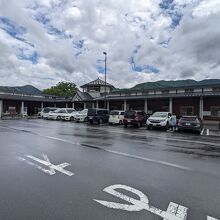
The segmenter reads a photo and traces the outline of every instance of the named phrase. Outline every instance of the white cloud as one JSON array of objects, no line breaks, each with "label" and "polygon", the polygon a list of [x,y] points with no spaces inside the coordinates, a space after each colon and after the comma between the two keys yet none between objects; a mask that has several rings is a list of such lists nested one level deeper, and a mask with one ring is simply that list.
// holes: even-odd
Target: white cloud
[{"label": "white cloud", "polygon": [[[43,0],[37,1],[25,0],[21,1],[11,0],[1,0],[0,5],[0,15],[7,18],[26,29],[26,33],[22,35],[26,42],[17,39],[0,29],[0,73],[2,85],[21,85],[29,83],[42,88],[52,85],[61,80],[72,81],[80,85],[92,80],[101,75],[97,70],[97,60],[104,59],[102,51],[108,51],[108,81],[112,83],[117,87],[129,87],[141,82],[163,79],[173,79],[190,78],[201,79],[209,77],[220,78],[219,71],[220,60],[219,39],[220,32],[219,21],[220,17],[218,0],[175,0],[172,13],[182,14],[182,19],[175,29],[171,28],[173,16],[160,7],[161,0],[129,0],[110,0],[106,1],[94,0],[69,0],[63,1],[55,0],[47,1]],[[161,70],[155,74],[151,71],[141,72],[135,72],[128,60],[133,56],[137,66],[149,65]],[[35,51],[38,55],[36,64],[24,59],[18,58],[19,48],[23,48],[26,56],[30,56]],[[139,51],[134,52],[138,45],[140,45]],[[73,46],[79,43],[79,47]],[[104,66],[102,62],[98,64]]]}]

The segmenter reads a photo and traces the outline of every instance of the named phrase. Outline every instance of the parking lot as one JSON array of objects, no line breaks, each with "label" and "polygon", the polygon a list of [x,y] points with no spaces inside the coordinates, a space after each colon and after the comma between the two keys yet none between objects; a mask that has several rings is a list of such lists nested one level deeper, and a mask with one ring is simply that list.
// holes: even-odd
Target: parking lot
[{"label": "parking lot", "polygon": [[189,220],[220,219],[219,205],[220,201],[220,138],[204,135],[174,132],[163,132],[159,130],[149,130],[130,127],[102,125],[90,125],[82,123],[40,120],[6,120],[0,121],[0,176],[1,182],[0,193],[1,197],[0,204],[0,220],[32,219],[41,220],[45,219],[108,220],[160,219],[177,220],[185,219]]}]

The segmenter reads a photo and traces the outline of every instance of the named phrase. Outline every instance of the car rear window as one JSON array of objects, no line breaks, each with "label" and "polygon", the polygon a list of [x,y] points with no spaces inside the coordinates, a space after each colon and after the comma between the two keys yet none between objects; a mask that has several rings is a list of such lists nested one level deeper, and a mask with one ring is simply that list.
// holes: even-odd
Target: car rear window
[{"label": "car rear window", "polygon": [[88,109],[88,116],[94,116],[96,113],[96,109]]},{"label": "car rear window", "polygon": [[119,115],[119,112],[117,111],[112,111],[111,110],[110,115]]},{"label": "car rear window", "polygon": [[69,113],[71,113],[75,111],[76,110],[70,110],[70,109],[66,111]]},{"label": "car rear window", "polygon": [[183,117],[179,120],[184,121],[194,121],[198,118],[196,117]]},{"label": "car rear window", "polygon": [[126,118],[130,118],[135,116],[136,112],[134,111],[126,111],[124,115]]}]

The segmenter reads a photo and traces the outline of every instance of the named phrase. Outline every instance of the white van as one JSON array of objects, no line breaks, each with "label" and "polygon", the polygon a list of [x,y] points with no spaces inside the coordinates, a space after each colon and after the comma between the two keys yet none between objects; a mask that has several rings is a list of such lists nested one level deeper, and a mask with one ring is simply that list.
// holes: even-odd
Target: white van
[{"label": "white van", "polygon": [[124,114],[126,112],[119,110],[113,110],[110,112],[109,119],[109,124],[121,124],[119,125],[123,124]]}]

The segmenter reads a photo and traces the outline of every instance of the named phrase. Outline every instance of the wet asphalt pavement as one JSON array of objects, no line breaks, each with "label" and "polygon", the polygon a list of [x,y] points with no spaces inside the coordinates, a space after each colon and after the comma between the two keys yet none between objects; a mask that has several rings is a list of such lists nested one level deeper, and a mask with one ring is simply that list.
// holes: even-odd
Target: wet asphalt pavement
[{"label": "wet asphalt pavement", "polygon": [[[220,138],[186,133],[174,133],[154,130],[150,131],[143,129],[127,128],[104,125],[90,125],[66,122],[39,120],[18,121],[12,120],[6,121],[0,121],[0,220],[42,220],[46,219],[57,220],[136,220],[151,220],[164,219],[155,214],[146,210],[130,211],[108,208],[93,199],[126,204],[128,208],[136,205],[102,190],[106,187],[117,184],[125,185],[137,189],[146,195],[149,200],[149,204],[166,212],[170,201],[188,208],[186,220],[206,220],[208,215],[220,219]],[[115,190],[134,199],[140,200],[136,194],[123,189]],[[50,164],[58,165],[62,164],[54,167]]]}]

